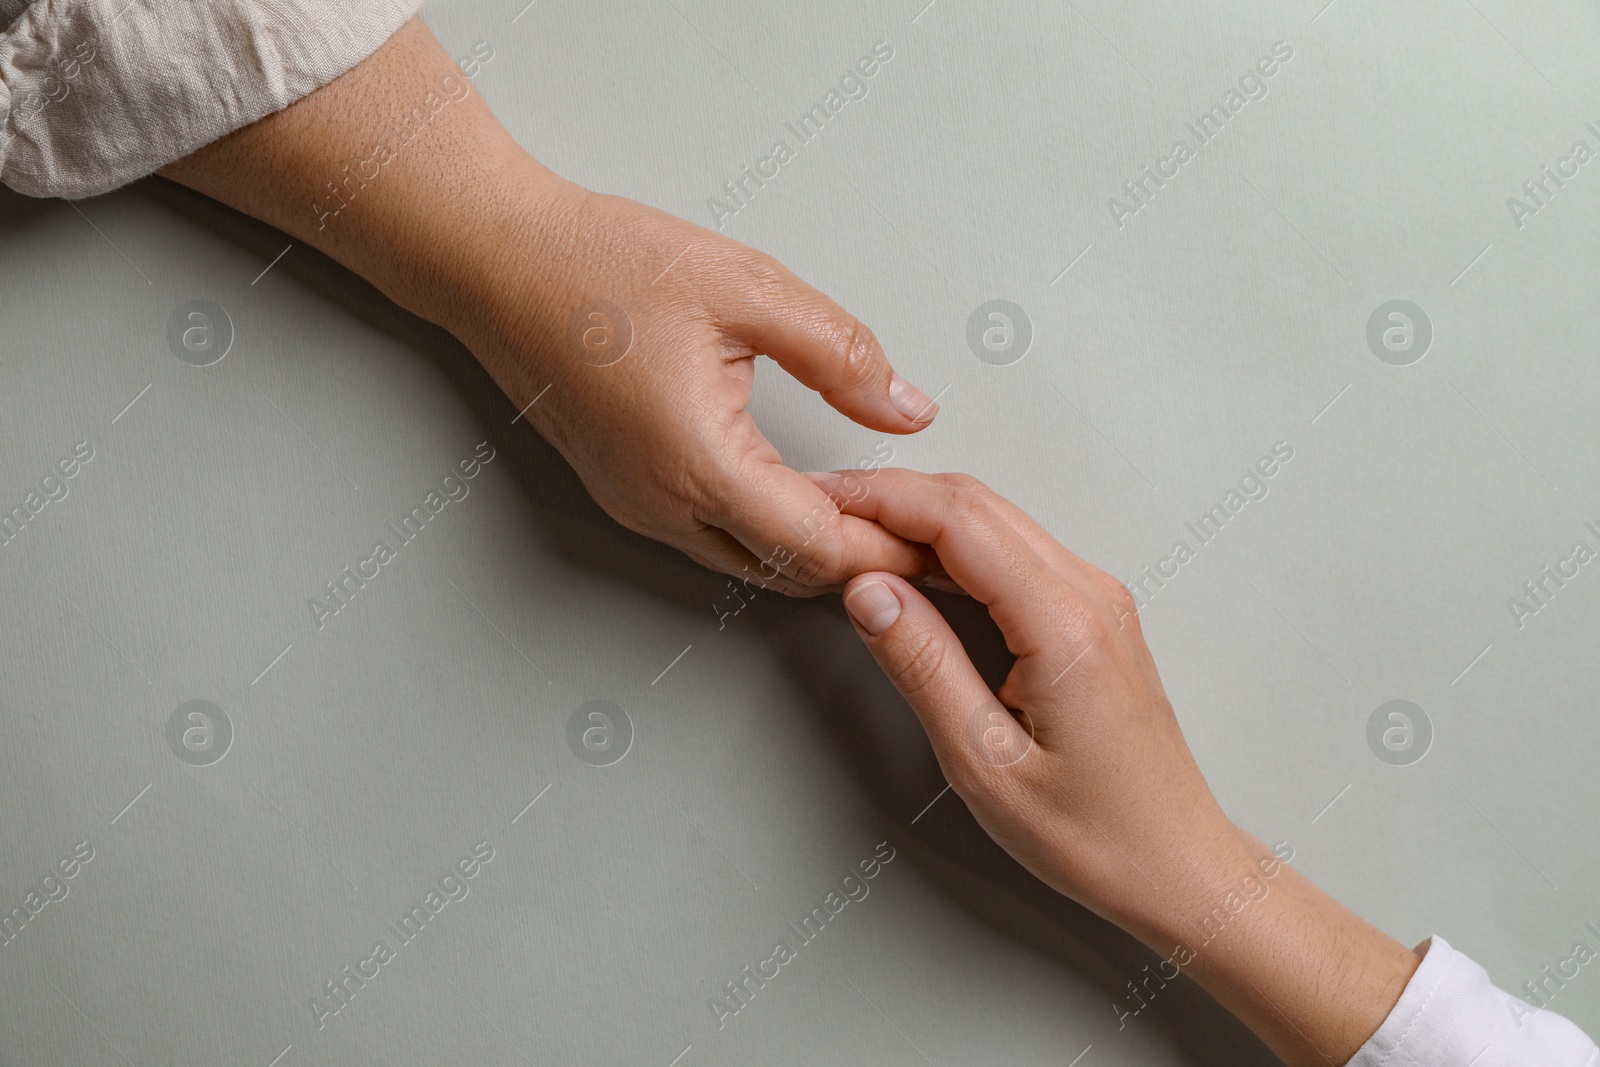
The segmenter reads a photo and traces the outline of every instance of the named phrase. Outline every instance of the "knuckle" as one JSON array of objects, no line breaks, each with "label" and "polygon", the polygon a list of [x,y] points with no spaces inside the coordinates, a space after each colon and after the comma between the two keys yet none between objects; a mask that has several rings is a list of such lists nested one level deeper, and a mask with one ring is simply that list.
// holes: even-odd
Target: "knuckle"
[{"label": "knuckle", "polygon": [[947,651],[946,644],[936,632],[922,631],[915,635],[907,646],[901,649],[889,673],[897,689],[909,699],[927,690],[941,675]]},{"label": "knuckle", "polygon": [[962,475],[950,487],[950,501],[953,513],[970,522],[980,521],[988,515],[989,511],[988,499],[990,491],[982,482],[968,475]]},{"label": "knuckle", "polygon": [[994,493],[985,483],[971,475],[963,473],[947,473],[939,476],[939,480],[945,485],[949,498],[950,505],[955,513],[970,518],[976,518],[988,510],[988,503]]},{"label": "knuckle", "polygon": [[1098,610],[1091,604],[1077,597],[1064,606],[1058,628],[1071,639],[1091,648],[1107,643],[1119,625],[1105,612]]},{"label": "knuckle", "polygon": [[797,555],[790,576],[797,583],[806,586],[833,584],[845,578],[842,548],[837,538],[826,533],[816,538]]},{"label": "knuckle", "polygon": [[975,492],[986,489],[984,483],[974,476],[964,472],[946,472],[935,476],[939,482],[954,491],[960,491]]},{"label": "knuckle", "polygon": [[1093,573],[1098,587],[1103,591],[1114,614],[1120,619],[1126,616],[1137,616],[1138,610],[1137,602],[1129,590],[1122,582],[1106,572],[1095,569]]},{"label": "knuckle", "polygon": [[831,348],[835,354],[838,388],[855,389],[876,384],[884,374],[883,350],[872,330],[853,316],[840,312],[831,325]]},{"label": "knuckle", "polygon": [[790,272],[774,259],[763,253],[751,252],[740,265],[746,281],[762,298],[773,298],[785,293],[791,288],[792,278]]},{"label": "knuckle", "polygon": [[808,586],[816,584],[824,578],[826,568],[824,563],[814,552],[798,558],[790,578],[801,586]]},{"label": "knuckle", "polygon": [[1105,595],[1108,612],[1105,621],[1106,636],[1110,636],[1111,631],[1131,630],[1136,635],[1142,634],[1138,601],[1124,584],[1105,572],[1096,572],[1097,580]]},{"label": "knuckle", "polygon": [[[1073,659],[1080,651],[1097,648],[1108,642],[1119,628],[1114,615],[1103,608],[1096,598],[1067,582],[1045,576],[1041,580],[1038,596],[1029,609],[1032,613],[1039,648],[1057,650],[1051,655],[1059,655],[1062,649],[1074,650],[1058,667]],[[1074,672],[1084,669],[1081,662]]]}]

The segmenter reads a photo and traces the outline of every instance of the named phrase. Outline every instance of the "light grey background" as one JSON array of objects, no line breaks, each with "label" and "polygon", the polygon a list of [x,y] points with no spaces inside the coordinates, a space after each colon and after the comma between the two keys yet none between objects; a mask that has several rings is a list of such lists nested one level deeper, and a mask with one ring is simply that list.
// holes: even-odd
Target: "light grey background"
[{"label": "light grey background", "polygon": [[[575,1064],[1122,1064],[1267,1062],[1261,1047],[1191,985],[1174,985],[1119,1031],[1115,1009],[1152,954],[1036,884],[978,831],[944,784],[915,719],[874,669],[835,602],[762,597],[718,629],[723,580],[611,523],[461,347],[306,248],[272,231],[155,179],[89,203],[0,200],[0,503],[9,508],[82,439],[96,456],[0,555],[5,741],[0,781],[0,910],[11,910],[81,840],[95,856],[0,954],[0,1063]],[[1226,809],[1328,889],[1408,944],[1439,932],[1514,991],[1599,925],[1595,691],[1600,565],[1588,565],[1519,629],[1508,601],[1580,540],[1600,549],[1600,375],[1594,368],[1600,162],[1590,163],[1519,229],[1505,201],[1600,123],[1600,17],[1592,3],[1437,2],[1004,3],[483,2],[424,11],[453,55],[494,48],[475,84],[531,152],[570,178],[711,224],[707,201],[882,39],[895,57],[724,229],[775,255],[873,325],[902,371],[943,398],[941,418],[921,436],[891,441],[897,465],[971,471],[1015,499],[1079,554],[1132,581],[1281,439],[1295,458],[1146,605],[1144,623],[1190,743]],[[880,443],[764,364],[755,409],[796,469],[850,466]],[[707,1003],[884,840],[897,852],[870,888],[721,1031]],[[321,632],[306,603],[486,439],[496,460]],[[479,840],[496,858],[323,1029],[308,1004]],[[1280,40],[1295,54],[1213,142],[1119,229],[1106,204]],[[226,359],[195,369],[167,349],[167,315],[195,298],[224,307],[237,334]],[[621,763],[589,767],[565,743],[568,716],[592,698],[625,708],[636,736]],[[967,349],[967,316],[990,298],[1023,306],[1035,335],[1025,359],[993,367]],[[1367,349],[1367,317],[1393,298],[1420,304],[1435,330],[1425,359],[1395,368]],[[1368,716],[1392,698],[1416,702],[1435,731],[1425,759],[1392,767],[1367,747]],[[219,763],[190,766],[166,745],[168,717],[196,698],[224,709],[234,738]],[[1550,1006],[1600,1030],[1600,974],[1587,967]],[[1000,647],[967,607],[951,604],[989,670],[1005,669]]]}]

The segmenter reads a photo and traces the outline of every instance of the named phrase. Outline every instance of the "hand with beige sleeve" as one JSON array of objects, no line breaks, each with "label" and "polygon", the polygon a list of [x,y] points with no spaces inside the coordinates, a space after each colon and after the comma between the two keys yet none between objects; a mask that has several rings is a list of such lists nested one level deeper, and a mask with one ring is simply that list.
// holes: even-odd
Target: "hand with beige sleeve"
[{"label": "hand with beige sleeve", "polygon": [[665,542],[711,568],[790,594],[817,594],[868,568],[918,576],[929,570],[930,554],[867,520],[848,518],[817,534],[812,516],[833,514],[824,494],[783,461],[748,411],[758,356],[766,356],[850,420],[885,434],[911,434],[931,424],[938,406],[894,369],[870,328],[766,254],[638,202],[588,191],[545,168],[514,141],[424,24],[413,18],[361,64],[289,106],[162,168],[162,174],[278,227],[345,264],[406,308],[450,330],[473,352],[529,423],[563,454],[600,506],[626,527]]}]

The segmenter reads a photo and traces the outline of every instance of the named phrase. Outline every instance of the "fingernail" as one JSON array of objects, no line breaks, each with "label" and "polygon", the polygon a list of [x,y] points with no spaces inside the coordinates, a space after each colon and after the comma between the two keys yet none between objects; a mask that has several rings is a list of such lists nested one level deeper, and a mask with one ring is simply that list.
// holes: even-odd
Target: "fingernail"
[{"label": "fingernail", "polygon": [[965,596],[969,595],[961,586],[947,576],[941,575],[931,575],[924,578],[924,585],[948,593]]},{"label": "fingernail", "polygon": [[901,414],[913,422],[930,422],[938,409],[934,401],[914,385],[896,373],[892,377],[889,388],[889,395],[892,403]]},{"label": "fingernail", "polygon": [[802,475],[820,486],[825,486],[838,479],[838,475],[830,472],[802,472]]},{"label": "fingernail", "polygon": [[895,622],[901,613],[901,604],[892,590],[882,581],[872,581],[859,586],[845,597],[846,608],[858,624],[873,636],[879,636]]}]

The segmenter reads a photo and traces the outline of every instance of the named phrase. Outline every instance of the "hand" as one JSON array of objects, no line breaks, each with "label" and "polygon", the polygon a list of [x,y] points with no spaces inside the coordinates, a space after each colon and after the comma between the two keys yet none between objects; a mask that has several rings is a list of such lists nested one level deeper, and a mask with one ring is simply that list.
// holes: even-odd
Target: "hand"
[{"label": "hand", "polygon": [[[969,476],[880,469],[867,487],[826,473],[811,476],[851,516],[877,521],[896,535],[931,546],[950,580],[985,604],[1017,659],[998,693],[991,693],[938,609],[904,580],[890,573],[863,573],[847,583],[844,602],[860,636],[923,723],[949,783],[996,842],[1048,884],[1126,929],[1164,958],[1158,981],[1189,973],[1291,1065],[1343,1065],[1383,1022],[1421,959],[1337,903],[1224,816],[1188,749],[1143,638],[1132,597],[1119,582],[1062,547],[1022,511]],[[1143,1003],[1130,998],[1122,1022]]]},{"label": "hand", "polygon": [[997,694],[988,689],[936,607],[894,575],[862,574],[847,585],[845,605],[879,663],[922,720],[948,780],[990,835],[1043,881],[1107,918],[1125,925],[1167,903],[1174,890],[1218,881],[1214,856],[1237,847],[1238,833],[1219,808],[1189,751],[1142,636],[1132,598],[1120,582],[1065,549],[1015,506],[967,475],[882,470],[852,498],[836,475],[811,475],[850,515],[874,520],[903,537],[932,546],[951,581],[987,605],[1017,661]]},{"label": "hand", "polygon": [[[870,329],[772,259],[710,231],[632,201],[559,183],[534,214],[506,222],[508,237],[529,246],[529,261],[497,256],[499,274],[469,315],[452,323],[519,409],[536,400],[525,416],[567,459],[596,501],[624,526],[672,545],[708,567],[799,595],[821,592],[868,568],[919,577],[931,568],[931,554],[865,519],[838,515],[824,493],[785,464],[747,412],[758,353],[767,355],[847,417],[879,431],[903,435],[925,427],[937,411],[930,399],[895,373]],[[540,176],[529,174],[521,184],[537,189]]]},{"label": "hand", "polygon": [[[514,142],[421,21],[414,18],[372,56],[305,99],[162,170],[163,174],[279,227],[348,265],[405,307],[451,330],[476,354],[527,420],[560,450],[602,508],[628,527],[674,545],[707,566],[789,593],[818,593],[869,567],[915,577],[930,568],[932,555],[866,520],[837,516],[824,494],[786,466],[747,412],[757,353],[767,355],[849,418],[883,433],[910,434],[929,424],[937,407],[895,373],[870,329],[770,258],[711,232],[625,199],[589,193],[545,169]],[[593,300],[621,307],[633,336],[625,355],[609,365],[623,322],[591,320],[579,314]]]}]

